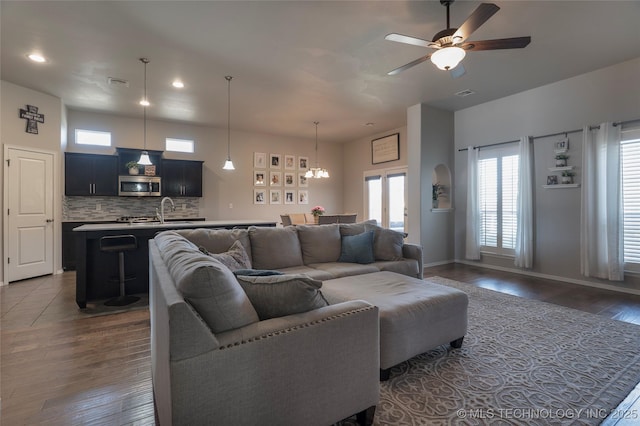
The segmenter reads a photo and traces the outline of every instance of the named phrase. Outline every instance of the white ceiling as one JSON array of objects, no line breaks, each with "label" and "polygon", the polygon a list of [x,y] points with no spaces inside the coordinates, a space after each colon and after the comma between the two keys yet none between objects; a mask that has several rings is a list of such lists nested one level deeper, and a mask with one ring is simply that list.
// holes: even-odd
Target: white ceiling
[{"label": "white ceiling", "polygon": [[[532,43],[524,49],[469,52],[463,62],[467,73],[456,80],[427,61],[392,78],[385,73],[428,53],[430,49],[384,41],[385,34],[396,32],[430,40],[434,34],[446,27],[446,9],[437,1],[89,1],[4,1],[0,2],[1,26],[1,79],[56,96],[71,108],[142,117],[142,107],[137,104],[143,93],[143,67],[139,57],[149,57],[148,76],[149,117],[226,128],[227,118],[227,84],[224,75],[231,75],[232,129],[312,139],[316,131],[312,121],[319,121],[319,140],[345,142],[406,125],[406,108],[419,102],[453,111],[611,65],[640,56],[640,1],[496,1],[501,9],[471,36],[468,41],[531,35]],[[451,27],[459,27],[481,2],[457,0],[451,7]],[[50,59],[47,64],[34,64],[24,56],[37,50]],[[129,80],[129,88],[108,86],[107,77]],[[170,84],[177,76],[187,84],[183,90],[174,89]],[[477,92],[463,99],[453,94],[466,88]]]}]

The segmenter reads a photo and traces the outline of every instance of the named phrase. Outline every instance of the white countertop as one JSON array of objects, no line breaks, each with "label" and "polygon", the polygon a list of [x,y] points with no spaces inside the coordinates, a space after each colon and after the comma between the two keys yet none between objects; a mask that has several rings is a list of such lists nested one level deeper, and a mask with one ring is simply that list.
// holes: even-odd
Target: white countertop
[{"label": "white countertop", "polygon": [[277,223],[276,221],[256,220],[246,220],[236,219],[234,220],[196,221],[169,221],[162,224],[158,222],[128,223],[117,223],[89,224],[80,226],[73,229],[73,231],[83,232],[96,231],[124,230],[163,229],[201,228],[216,227],[222,227],[246,225],[265,226],[272,226]]}]

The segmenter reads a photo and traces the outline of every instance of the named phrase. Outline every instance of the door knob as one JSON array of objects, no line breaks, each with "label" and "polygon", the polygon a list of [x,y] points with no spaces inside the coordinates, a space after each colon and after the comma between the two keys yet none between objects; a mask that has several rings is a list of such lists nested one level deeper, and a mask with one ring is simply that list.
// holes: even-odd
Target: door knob
[{"label": "door knob", "polygon": [[51,223],[55,220],[51,219],[47,219],[46,221],[47,223]]}]

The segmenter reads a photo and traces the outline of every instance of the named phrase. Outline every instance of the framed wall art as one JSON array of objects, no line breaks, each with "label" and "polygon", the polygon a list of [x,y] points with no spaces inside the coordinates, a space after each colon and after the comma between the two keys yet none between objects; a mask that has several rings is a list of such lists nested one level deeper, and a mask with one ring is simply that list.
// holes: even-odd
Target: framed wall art
[{"label": "framed wall art", "polygon": [[287,187],[291,187],[296,186],[296,178],[295,173],[291,172],[285,172],[284,175],[284,186]]},{"label": "framed wall art", "polygon": [[255,170],[254,173],[254,185],[257,186],[266,186],[265,171]]},{"label": "framed wall art", "polygon": [[284,193],[284,204],[295,204],[296,202],[296,191],[294,190],[285,190]]},{"label": "framed wall art", "polygon": [[284,168],[287,170],[294,170],[296,169],[296,165],[295,156],[293,155],[285,155],[284,158]]},{"label": "framed wall art", "polygon": [[395,133],[395,134],[372,140],[372,164],[378,164],[398,160],[400,159],[399,146],[399,133]]},{"label": "framed wall art", "polygon": [[274,171],[270,172],[270,186],[281,186],[282,184],[282,176],[281,172],[272,172]]},{"label": "framed wall art", "polygon": [[308,190],[298,190],[298,204],[307,204],[309,203]]},{"label": "framed wall art", "polygon": [[299,156],[298,159],[298,169],[300,170],[304,170],[308,169],[308,164],[309,160],[308,157],[304,156]]},{"label": "framed wall art", "polygon": [[269,159],[270,168],[274,168],[278,169],[282,168],[281,159],[281,155],[279,154],[270,154]]},{"label": "framed wall art", "polygon": [[303,187],[308,187],[308,178],[306,178],[305,173],[298,173],[298,186]]},{"label": "framed wall art", "polygon": [[281,204],[282,192],[281,190],[270,190],[270,204]]},{"label": "framed wall art", "polygon": [[254,189],[254,204],[266,204],[266,190],[264,189]]},{"label": "framed wall art", "polygon": [[254,168],[258,168],[262,169],[266,168],[266,153],[258,152],[254,152]]}]

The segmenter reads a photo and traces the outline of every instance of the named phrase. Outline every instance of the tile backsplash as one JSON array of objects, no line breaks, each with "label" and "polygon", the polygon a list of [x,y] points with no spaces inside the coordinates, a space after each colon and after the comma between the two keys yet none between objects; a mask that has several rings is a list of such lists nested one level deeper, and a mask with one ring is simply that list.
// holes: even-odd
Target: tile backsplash
[{"label": "tile backsplash", "polygon": [[[63,201],[63,221],[111,221],[123,216],[155,216],[156,208],[160,208],[161,197],[119,197],[107,196],[103,197],[95,196],[88,197],[78,196],[64,196]],[[200,197],[177,197],[173,199],[176,207],[176,211],[165,210],[165,218],[192,218],[199,217],[200,203]],[[171,204],[165,203],[165,208]]]}]

